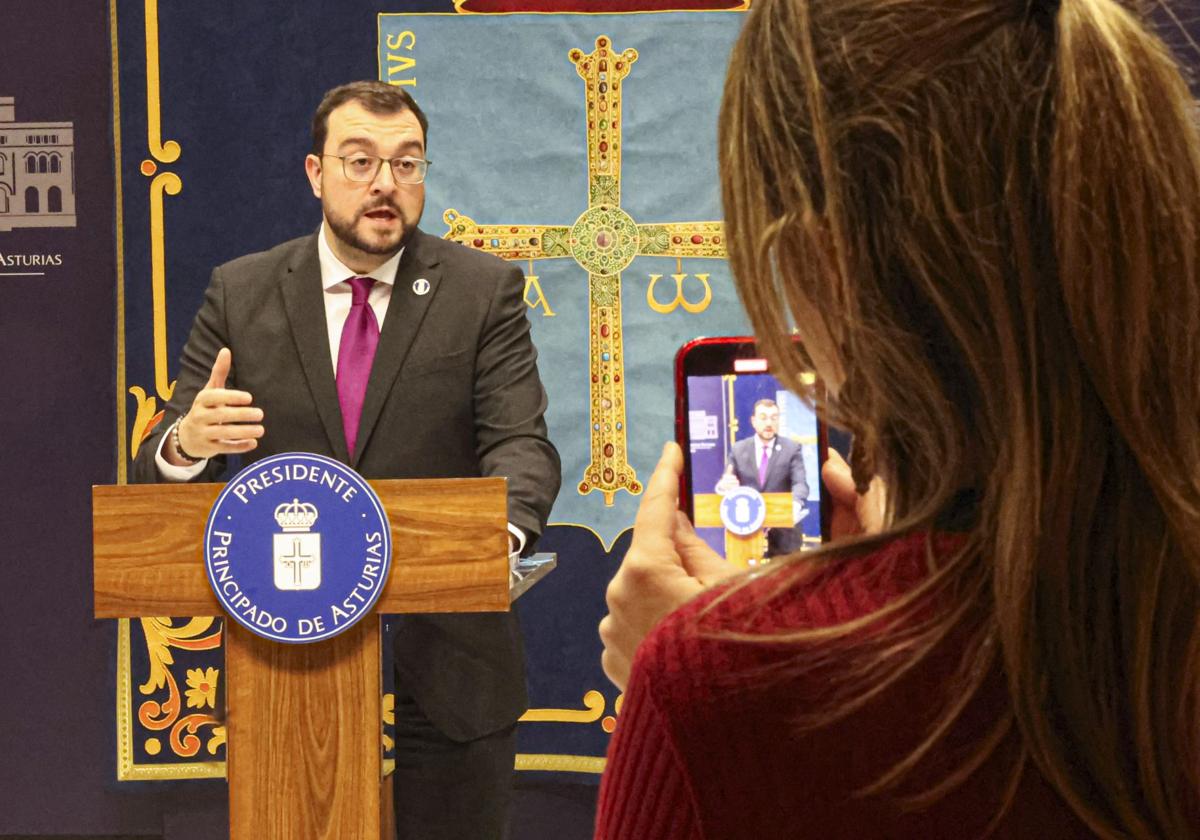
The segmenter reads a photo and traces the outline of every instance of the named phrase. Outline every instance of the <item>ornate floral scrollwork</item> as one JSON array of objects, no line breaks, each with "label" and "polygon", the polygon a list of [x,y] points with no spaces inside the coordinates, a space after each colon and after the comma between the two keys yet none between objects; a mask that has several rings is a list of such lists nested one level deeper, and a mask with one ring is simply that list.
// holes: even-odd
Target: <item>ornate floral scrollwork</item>
[{"label": "ornate floral scrollwork", "polygon": [[137,400],[137,408],[133,424],[130,443],[131,457],[136,456],[141,444],[161,421],[164,415],[164,411],[157,411],[157,397],[147,395],[144,389],[138,386],[131,386],[128,392]]},{"label": "ornate floral scrollwork", "polygon": [[155,387],[158,394],[164,401],[169,400],[173,393],[175,381],[169,379],[169,367],[167,355],[166,270],[164,216],[164,195],[177,196],[182,190],[182,180],[175,173],[164,172],[154,177],[150,187],[150,216],[151,274],[155,375]]},{"label": "ornate floral scrollwork", "polygon": [[[382,696],[382,724],[386,727],[395,725],[395,697],[394,693],[387,693]],[[386,753],[394,749],[395,743],[394,739],[384,731],[382,738],[383,750]]]},{"label": "ornate floral scrollwork", "polygon": [[147,119],[147,144],[156,159],[164,163],[172,163],[179,159],[181,152],[180,144],[172,139],[163,142],[161,127],[160,71],[159,52],[158,21],[158,0],[145,0],[144,9],[146,57]]},{"label": "ornate floral scrollwork", "polygon": [[[208,752],[215,755],[217,748],[224,742],[225,730],[222,720],[205,711],[182,715],[184,700],[188,708],[215,709],[220,671],[214,667],[188,669],[186,676],[187,689],[181,693],[176,677],[171,668],[175,663],[173,648],[191,651],[214,650],[220,647],[223,630],[219,627],[209,632],[216,620],[211,617],[191,618],[177,628],[170,617],[141,618],[149,664],[148,679],[137,688],[144,695],[152,695],[165,689],[167,694],[166,700],[151,697],[138,706],[137,719],[141,726],[152,731],[169,730],[168,743],[173,754],[185,758],[194,757],[200,750],[202,742],[197,733],[205,726],[215,727],[207,745]],[[155,749],[161,749],[161,743],[155,738]]]},{"label": "ornate floral scrollwork", "polygon": [[553,722],[590,723],[600,719],[606,707],[606,700],[601,692],[594,690],[588,690],[582,699],[584,710],[551,708],[537,709],[530,709],[520,718],[520,722]]}]

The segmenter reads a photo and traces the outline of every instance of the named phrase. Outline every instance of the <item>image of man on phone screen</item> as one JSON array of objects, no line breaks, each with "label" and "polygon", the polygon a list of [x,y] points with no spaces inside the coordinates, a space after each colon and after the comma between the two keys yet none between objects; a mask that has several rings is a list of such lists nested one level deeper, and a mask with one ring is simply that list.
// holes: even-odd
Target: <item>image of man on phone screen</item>
[{"label": "image of man on phone screen", "polygon": [[791,492],[793,499],[793,528],[768,528],[766,557],[772,557],[799,550],[803,542],[803,534],[798,525],[808,512],[806,507],[809,491],[801,446],[798,442],[778,436],[780,424],[780,408],[773,399],[760,399],[754,404],[751,424],[755,434],[733,443],[723,474],[714,491],[723,495],[740,486],[752,487],[762,493]]}]

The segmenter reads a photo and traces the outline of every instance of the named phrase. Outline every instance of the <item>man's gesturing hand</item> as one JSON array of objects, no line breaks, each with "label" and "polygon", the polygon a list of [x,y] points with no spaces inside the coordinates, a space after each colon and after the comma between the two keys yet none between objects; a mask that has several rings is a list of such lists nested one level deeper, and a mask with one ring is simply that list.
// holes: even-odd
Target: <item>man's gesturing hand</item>
[{"label": "man's gesturing hand", "polygon": [[740,486],[740,483],[734,472],[734,468],[732,464],[729,464],[713,490],[718,494],[725,495]]},{"label": "man's gesturing hand", "polygon": [[599,632],[603,643],[602,666],[607,676],[623,691],[626,687],[635,650],[642,640],[660,619],[708,587],[739,571],[715,552],[696,534],[686,516],[678,510],[679,479],[683,466],[683,453],[675,443],[668,443],[648,484],[636,518],[633,539],[620,568],[608,586],[606,596],[609,613],[600,623]]},{"label": "man's gesturing hand", "polygon": [[[226,389],[225,384],[231,365],[231,350],[222,347],[217,356],[206,384],[197,394],[189,411],[178,428],[179,445],[188,455],[198,458],[209,458],[219,454],[244,453],[253,450],[264,433],[262,410],[252,405],[252,395],[245,391]],[[170,463],[187,464],[172,445],[163,447],[164,455]]]}]

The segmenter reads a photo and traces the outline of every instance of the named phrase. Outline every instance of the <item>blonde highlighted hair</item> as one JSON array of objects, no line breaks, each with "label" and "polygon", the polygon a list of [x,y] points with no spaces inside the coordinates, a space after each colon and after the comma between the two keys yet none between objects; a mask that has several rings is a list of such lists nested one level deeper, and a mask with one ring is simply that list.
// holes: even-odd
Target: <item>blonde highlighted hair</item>
[{"label": "blonde highlighted hair", "polygon": [[[855,431],[860,473],[877,473],[890,487],[890,534],[931,528],[965,491],[978,501],[964,549],[934,572],[923,589],[887,609],[900,617],[935,589],[949,605],[935,621],[912,625],[905,643],[872,647],[853,671],[860,705],[960,626],[970,625],[961,678],[968,693],[977,690],[989,668],[1002,667],[1024,749],[1082,820],[1104,837],[1200,837],[1200,463],[1200,139],[1188,87],[1169,51],[1132,10],[1110,0],[755,0],[732,58],[720,119],[721,172],[730,258],[743,302],[777,372],[799,391],[809,355],[790,340],[793,325],[821,334],[845,369],[845,386],[823,406],[831,420]],[[853,636],[853,627],[790,635],[801,651]],[[960,707],[947,704],[940,722],[894,777],[932,749]]]}]

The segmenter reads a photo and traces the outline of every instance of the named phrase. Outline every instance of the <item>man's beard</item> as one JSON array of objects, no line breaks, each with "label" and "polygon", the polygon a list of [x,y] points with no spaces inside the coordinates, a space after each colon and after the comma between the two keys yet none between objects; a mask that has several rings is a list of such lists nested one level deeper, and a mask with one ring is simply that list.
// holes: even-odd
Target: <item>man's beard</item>
[{"label": "man's beard", "polygon": [[[334,235],[345,244],[363,253],[379,256],[394,254],[402,247],[414,226],[410,226],[397,206],[386,201],[364,208],[352,220],[336,214],[329,208],[323,207],[325,218]],[[370,240],[359,234],[356,225],[365,214],[385,207],[395,213],[400,222],[399,229],[394,237]]]}]

